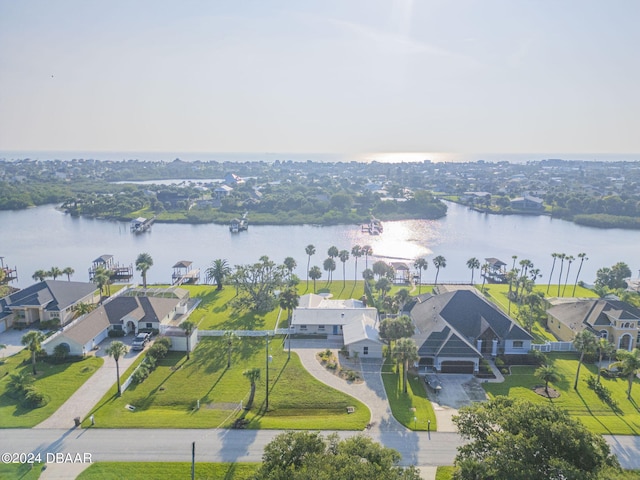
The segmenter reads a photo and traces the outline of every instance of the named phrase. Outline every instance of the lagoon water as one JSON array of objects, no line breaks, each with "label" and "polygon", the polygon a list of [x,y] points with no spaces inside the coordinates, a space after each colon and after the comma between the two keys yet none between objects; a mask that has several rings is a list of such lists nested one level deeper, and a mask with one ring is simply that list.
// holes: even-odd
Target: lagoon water
[{"label": "lagoon water", "polygon": [[[226,225],[192,225],[155,223],[149,232],[138,235],[130,233],[128,223],[84,218],[75,218],[58,211],[51,205],[16,211],[0,211],[0,253],[6,265],[17,267],[19,279],[13,286],[24,287],[34,282],[31,277],[35,270],[71,267],[76,271],[71,280],[87,281],[89,268],[93,260],[103,254],[112,254],[120,264],[133,264],[139,253],[148,252],[155,262],[148,274],[149,283],[170,283],[173,264],[181,260],[189,260],[203,272],[215,258],[226,259],[230,265],[254,263],[264,254],[280,264],[288,255],[296,259],[298,266],[295,272],[303,281],[306,277],[307,256],[304,248],[311,243],[316,246],[316,254],[311,257],[311,264],[321,267],[330,246],[350,251],[353,245],[371,245],[375,256],[369,259],[369,265],[378,258],[404,260],[412,266],[414,258],[425,256],[430,260],[437,255],[445,256],[447,266],[440,271],[439,281],[469,281],[471,276],[465,262],[471,257],[496,257],[511,265],[513,256],[530,259],[543,275],[539,282],[547,283],[552,263],[551,252],[562,252],[575,256],[581,252],[587,253],[589,260],[584,263],[580,279],[588,283],[594,282],[597,269],[624,260],[636,276],[640,267],[640,231],[615,229],[606,230],[580,226],[565,221],[542,216],[504,216],[479,213],[450,202],[448,214],[444,219],[385,222],[383,235],[374,236],[361,232],[358,225],[325,226],[251,226],[247,232],[232,235]],[[436,270],[430,262],[429,269],[423,273],[423,281],[432,283]],[[355,277],[353,258],[345,264],[347,280]],[[337,268],[333,276],[335,282],[343,279],[342,263],[337,259]],[[571,268],[569,283],[573,283],[578,265],[576,260]],[[358,263],[358,280],[365,263],[364,256]],[[136,272],[134,280],[141,282],[140,275]],[[558,267],[553,279],[557,283]]]}]

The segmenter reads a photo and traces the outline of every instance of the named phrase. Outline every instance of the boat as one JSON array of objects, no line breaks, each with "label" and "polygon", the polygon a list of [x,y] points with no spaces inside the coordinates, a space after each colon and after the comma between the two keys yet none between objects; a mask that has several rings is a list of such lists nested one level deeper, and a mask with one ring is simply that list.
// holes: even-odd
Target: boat
[{"label": "boat", "polygon": [[248,212],[245,212],[241,219],[235,218],[231,220],[229,228],[230,232],[234,233],[238,233],[241,231],[248,231],[248,220],[247,218]]}]

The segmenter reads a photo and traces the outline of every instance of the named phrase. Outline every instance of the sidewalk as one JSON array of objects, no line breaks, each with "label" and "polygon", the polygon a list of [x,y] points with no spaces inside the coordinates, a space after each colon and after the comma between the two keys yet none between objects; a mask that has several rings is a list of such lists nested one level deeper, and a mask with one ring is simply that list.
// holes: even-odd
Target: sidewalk
[{"label": "sidewalk", "polygon": [[[116,365],[114,360],[105,353],[110,342],[105,340],[95,355],[104,358],[104,364],[55,412],[48,418],[34,427],[35,429],[46,428],[73,428],[74,424],[74,418],[84,419],[99,401],[116,382]],[[122,383],[125,379],[123,376],[128,367],[133,363],[141,352],[130,351],[124,357],[119,358],[119,367]],[[100,422],[98,417],[95,422]]]}]

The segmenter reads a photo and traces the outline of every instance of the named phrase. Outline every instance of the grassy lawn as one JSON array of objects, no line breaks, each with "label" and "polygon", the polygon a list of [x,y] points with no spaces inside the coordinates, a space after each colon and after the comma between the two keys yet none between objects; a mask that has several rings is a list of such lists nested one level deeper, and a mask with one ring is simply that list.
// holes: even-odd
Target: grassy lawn
[{"label": "grassy lawn", "polygon": [[[287,429],[321,429],[362,430],[370,418],[369,408],[358,401],[319,382],[303,368],[297,356],[293,352],[289,361],[282,347],[282,338],[271,339],[270,354],[273,358],[269,368],[269,410],[265,415],[265,338],[241,337],[234,348],[231,367],[227,369],[227,349],[223,338],[210,337],[202,340],[188,361],[183,353],[170,353],[143,384],[130,386],[121,398],[117,398],[115,385],[93,410],[98,428],[198,428],[229,427],[238,417],[249,421],[247,428]],[[241,372],[255,367],[261,368],[261,378],[257,385],[254,406],[250,411],[239,410],[239,403],[247,401],[251,385]],[[346,414],[346,406],[356,406],[354,414]],[[127,404],[136,406],[133,413],[125,409]],[[199,398],[201,409],[195,409]]]},{"label": "grassy lawn", "polygon": [[[504,284],[485,284],[485,298],[497,305],[502,310],[506,313],[509,312],[509,302],[507,297],[509,286]],[[556,341],[555,336],[537,321],[531,331],[534,338],[533,343],[544,343],[547,341]],[[592,291],[583,287],[578,286],[576,289],[576,297],[583,298],[597,298],[597,295]],[[556,296],[558,285],[552,285],[547,295],[547,285],[536,285],[533,291],[539,291],[548,296]],[[516,303],[511,302],[510,313],[511,318],[516,319],[520,310]],[[571,293],[573,290],[573,285],[568,285],[566,291],[567,297],[571,297]],[[476,287],[480,289],[480,285]]]},{"label": "grassy lawn", "polygon": [[[120,480],[124,478],[131,480],[146,480],[151,478],[174,479],[184,479],[191,478],[191,463],[187,462],[98,462],[93,464],[78,476],[76,480]],[[210,479],[243,480],[252,478],[260,466],[260,463],[195,463],[195,479]]]},{"label": "grassy lawn", "polygon": [[[405,394],[402,390],[402,370],[400,367],[400,373],[395,374],[395,363],[387,358],[383,367],[383,372],[382,376],[384,385],[394,417],[403,425],[412,430],[419,430],[426,431],[428,427],[428,421],[431,421],[430,427],[432,431],[437,431],[437,424],[435,414],[430,401],[428,400],[424,383],[418,376],[409,372],[407,388],[408,392]],[[418,419],[414,423],[414,417]]]},{"label": "grassy lawn", "polygon": [[604,434],[640,435],[640,414],[638,409],[640,404],[640,380],[636,379],[632,394],[632,401],[626,399],[627,379],[601,379],[601,383],[611,391],[612,397],[617,403],[617,408],[613,408],[601,400],[586,384],[586,380],[589,375],[597,375],[596,365],[582,365],[577,392],[573,387],[578,362],[577,355],[565,354],[552,354],[548,356],[550,363],[556,367],[560,376],[560,381],[549,385],[561,393],[559,398],[547,399],[534,393],[532,387],[544,384],[534,376],[535,367],[511,367],[512,375],[505,376],[505,383],[482,383],[483,386],[490,396],[505,395],[522,398],[538,403],[550,402],[563,409],[579,420],[593,432]]},{"label": "grassy lawn", "polygon": [[32,427],[46,419],[62,405],[102,364],[104,359],[90,356],[79,362],[54,365],[42,362],[37,363],[36,368],[38,373],[34,382],[35,387],[49,398],[48,404],[40,408],[33,409],[25,408],[15,399],[9,397],[6,392],[6,387],[11,374],[24,372],[30,375],[32,370],[30,352],[24,350],[19,353],[5,359],[0,365],[0,428],[11,428]]},{"label": "grassy lawn", "polygon": [[454,468],[453,466],[439,466],[437,469],[436,476],[435,480],[451,480],[452,476],[453,476]]},{"label": "grassy lawn", "polygon": [[45,464],[21,464],[17,463],[8,464],[0,463],[0,479],[25,480],[35,480],[39,478]]}]

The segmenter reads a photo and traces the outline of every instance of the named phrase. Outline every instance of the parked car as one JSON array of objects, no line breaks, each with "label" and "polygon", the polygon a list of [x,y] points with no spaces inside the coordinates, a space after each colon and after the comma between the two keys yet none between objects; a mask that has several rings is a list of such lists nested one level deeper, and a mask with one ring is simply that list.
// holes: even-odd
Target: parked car
[{"label": "parked car", "polygon": [[148,343],[149,343],[151,335],[148,333],[139,333],[134,339],[132,345],[132,349],[135,350],[143,350]]},{"label": "parked car", "polygon": [[440,381],[436,375],[434,374],[427,374],[425,377],[425,381],[428,386],[437,393],[438,392],[442,389],[442,385]]}]

